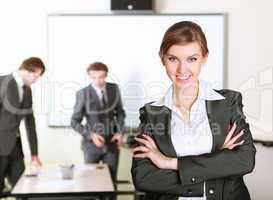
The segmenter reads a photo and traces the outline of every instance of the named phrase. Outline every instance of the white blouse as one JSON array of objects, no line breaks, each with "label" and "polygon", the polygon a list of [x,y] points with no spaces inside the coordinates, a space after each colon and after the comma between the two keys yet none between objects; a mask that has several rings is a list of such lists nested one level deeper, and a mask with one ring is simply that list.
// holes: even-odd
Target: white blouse
[{"label": "white blouse", "polygon": [[[173,93],[173,86],[170,87],[164,97],[160,100],[151,105],[158,106],[165,106],[172,110],[171,128],[171,139],[175,150],[178,157],[182,156],[197,155],[211,152],[213,139],[207,115],[205,100],[220,100],[226,98],[221,95],[215,91],[209,83],[199,79],[199,91],[198,96],[196,100],[192,106],[190,113],[190,121],[188,122],[183,121],[182,116],[178,108],[174,104],[172,99]],[[179,197],[179,200],[207,200],[206,195],[205,182],[204,184],[204,193],[203,197]]]}]

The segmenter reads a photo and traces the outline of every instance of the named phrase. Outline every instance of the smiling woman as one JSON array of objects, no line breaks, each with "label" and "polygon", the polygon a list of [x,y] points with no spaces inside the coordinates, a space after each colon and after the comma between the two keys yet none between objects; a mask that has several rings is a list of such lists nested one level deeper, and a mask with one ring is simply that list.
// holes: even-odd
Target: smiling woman
[{"label": "smiling woman", "polygon": [[140,134],[135,140],[139,145],[133,149],[134,157],[131,172],[136,189],[150,193],[153,199],[160,200],[228,200],[250,200],[250,196],[243,180],[243,176],[253,170],[255,162],[255,150],[248,124],[243,113],[242,97],[240,93],[232,90],[214,90],[209,83],[200,79],[200,73],[208,57],[208,49],[205,36],[199,25],[190,21],[183,21],[175,24],[168,29],[163,38],[159,55],[172,84],[165,95],[161,100],[147,104],[140,109]]},{"label": "smiling woman", "polygon": [[[190,115],[190,109],[198,92],[198,81],[201,69],[206,62],[209,53],[205,36],[200,27],[193,23],[186,21],[176,24],[165,33],[160,49],[160,56],[163,63],[166,69],[167,74],[173,83],[174,89],[177,92],[174,92],[174,103],[179,109],[182,115],[182,118],[189,121]],[[189,97],[186,100],[185,96]]]}]

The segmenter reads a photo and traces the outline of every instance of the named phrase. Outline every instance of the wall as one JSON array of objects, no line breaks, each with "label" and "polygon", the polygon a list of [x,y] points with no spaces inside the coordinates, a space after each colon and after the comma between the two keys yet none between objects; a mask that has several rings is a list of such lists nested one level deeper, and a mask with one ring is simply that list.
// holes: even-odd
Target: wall
[{"label": "wall", "polygon": [[[244,96],[245,111],[250,122],[251,122],[253,135],[258,139],[266,139],[273,140],[272,127],[272,72],[273,62],[272,58],[273,46],[273,28],[270,23],[273,16],[271,9],[273,5],[270,0],[220,0],[193,0],[189,1],[181,0],[156,0],[156,9],[162,13],[193,13],[223,12],[228,14],[228,39],[227,64],[228,62],[227,75],[228,87],[242,91]],[[6,73],[15,70],[24,58],[34,55],[42,57],[46,61],[47,49],[46,45],[47,15],[49,13],[63,12],[68,13],[109,13],[110,5],[110,0],[49,0],[45,1],[29,0],[2,0],[0,4],[0,22],[1,26],[0,39],[0,73]],[[45,75],[34,88],[35,96],[35,110],[37,118],[37,128],[39,136],[40,152],[41,157],[45,163],[55,163],[66,162],[70,160],[77,162],[82,161],[79,145],[80,138],[69,130],[61,129],[52,129],[47,127],[48,102],[46,90],[41,87],[46,85],[47,81],[50,77],[50,68]],[[126,160],[130,160],[130,153],[126,150],[122,152],[122,161]],[[122,172],[123,176],[128,176],[130,171]],[[27,147],[25,148],[26,154],[26,159],[29,160]],[[126,169],[126,165],[121,165],[121,170]]]}]

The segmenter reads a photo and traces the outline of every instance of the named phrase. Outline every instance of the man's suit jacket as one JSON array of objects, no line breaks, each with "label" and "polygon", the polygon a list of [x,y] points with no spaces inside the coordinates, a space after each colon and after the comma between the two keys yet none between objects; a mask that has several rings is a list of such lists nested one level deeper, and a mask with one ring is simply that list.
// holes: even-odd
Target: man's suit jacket
[{"label": "man's suit jacket", "polygon": [[[141,133],[146,133],[152,135],[160,151],[166,156],[178,158],[178,170],[166,170],[157,168],[149,159],[134,158],[131,171],[134,183],[137,190],[148,192],[151,196],[150,199],[163,200],[177,200],[179,196],[190,196],[194,197],[203,195],[203,183],[206,182],[206,192],[207,200],[249,200],[250,196],[243,180],[243,175],[249,173],[253,170],[255,163],[255,153],[256,153],[248,123],[246,123],[242,108],[242,95],[238,92],[227,90],[220,90],[219,93],[226,98],[222,100],[206,101],[206,105],[207,113],[213,137],[213,145],[211,153],[181,157],[177,156],[171,141],[170,132],[171,110],[164,106],[158,107],[148,104],[140,109]],[[245,131],[241,139],[245,140],[243,144],[231,150],[226,149],[220,150],[228,133],[228,129],[229,125],[233,125],[235,121],[237,125],[236,132],[237,135],[243,128]],[[164,128],[156,126],[158,124],[164,124]]]},{"label": "man's suit jacket", "polygon": [[31,152],[32,155],[37,155],[38,153],[37,137],[35,124],[35,120],[33,115],[32,104],[32,93],[30,87],[26,87],[24,91],[22,103],[19,99],[18,87],[14,78],[11,74],[4,76],[0,76],[0,155],[9,155],[14,147],[16,143],[16,138],[20,133],[19,129],[20,123],[23,118],[25,119],[25,125]]},{"label": "man's suit jacket", "polygon": [[[80,133],[83,137],[83,144],[89,145],[91,141],[91,133],[95,133],[102,134],[106,140],[106,144],[110,146],[110,139],[112,134],[118,132],[122,132],[124,125],[125,112],[123,108],[119,89],[117,85],[113,83],[106,83],[107,103],[106,108],[102,108],[100,100],[94,88],[90,85],[78,91],[76,95],[76,102],[74,107],[74,111],[72,115],[71,122],[71,126],[76,132]],[[86,118],[86,124],[81,123],[84,117]]]}]

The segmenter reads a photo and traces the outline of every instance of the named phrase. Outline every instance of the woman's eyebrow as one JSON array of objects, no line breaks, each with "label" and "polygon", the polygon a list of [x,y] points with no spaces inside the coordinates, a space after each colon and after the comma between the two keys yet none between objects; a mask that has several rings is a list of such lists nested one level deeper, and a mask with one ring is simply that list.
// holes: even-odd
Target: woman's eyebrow
[{"label": "woman's eyebrow", "polygon": [[[197,53],[195,53],[187,57],[196,57],[194,56],[198,57],[201,56]],[[178,56],[168,53],[166,53],[166,56],[171,56],[176,57]]]},{"label": "woman's eyebrow", "polygon": [[188,57],[200,56],[198,53],[196,53],[190,56]]},{"label": "woman's eyebrow", "polygon": [[168,53],[166,53],[166,56],[172,56],[176,57],[178,56]]}]

